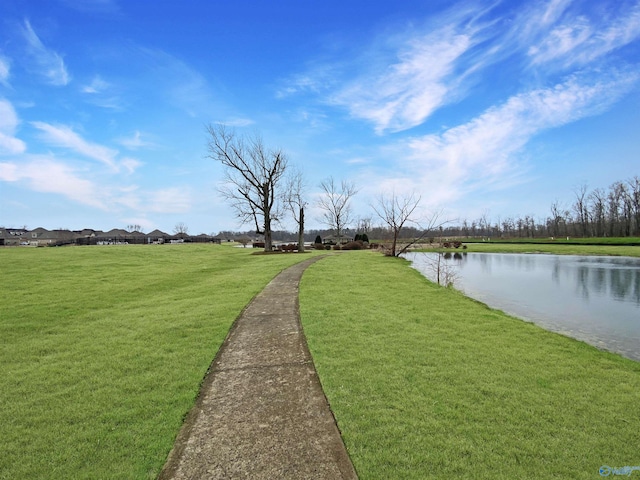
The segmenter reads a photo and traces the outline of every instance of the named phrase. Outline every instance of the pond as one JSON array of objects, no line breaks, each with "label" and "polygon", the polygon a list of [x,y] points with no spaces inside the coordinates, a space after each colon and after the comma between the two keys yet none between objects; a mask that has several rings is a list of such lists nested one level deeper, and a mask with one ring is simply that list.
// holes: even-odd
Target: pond
[{"label": "pond", "polygon": [[[561,333],[633,359],[640,361],[640,258],[525,254],[459,253],[442,255],[440,264],[441,280],[446,272],[455,274],[454,286],[467,295],[492,307],[537,324],[549,330]],[[428,278],[435,281],[438,253],[409,253],[403,256],[412,262],[412,266]]]}]

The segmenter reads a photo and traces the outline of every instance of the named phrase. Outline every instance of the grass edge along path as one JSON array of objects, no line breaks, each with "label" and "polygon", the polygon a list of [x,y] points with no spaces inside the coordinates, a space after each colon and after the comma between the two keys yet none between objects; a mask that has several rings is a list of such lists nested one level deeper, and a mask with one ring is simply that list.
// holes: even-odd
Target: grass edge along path
[{"label": "grass edge along path", "polygon": [[315,254],[251,255],[252,249],[236,249],[224,245],[173,245],[0,249],[0,265],[3,281],[0,297],[3,313],[0,319],[0,479],[134,479],[155,478],[163,465],[186,414],[194,404],[201,381],[234,320],[254,296],[280,271]]},{"label": "grass edge along path", "polygon": [[369,252],[351,252],[327,258],[309,267],[303,277],[300,290],[301,319],[317,371],[360,479],[489,478],[597,478],[600,466],[640,465],[640,364],[543,329],[490,308],[451,289],[440,287],[426,280],[405,261]]}]

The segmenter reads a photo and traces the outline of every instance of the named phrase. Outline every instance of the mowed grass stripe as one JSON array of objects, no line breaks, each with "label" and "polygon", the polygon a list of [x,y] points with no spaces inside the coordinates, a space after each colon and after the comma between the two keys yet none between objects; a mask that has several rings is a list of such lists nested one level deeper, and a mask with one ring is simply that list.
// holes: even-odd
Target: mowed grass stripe
[{"label": "mowed grass stripe", "polygon": [[426,280],[405,261],[367,252],[350,252],[325,259],[309,267],[302,279],[300,298],[302,322],[319,376],[361,479],[490,478],[596,478],[600,466],[640,465],[640,364],[540,328],[491,309],[450,289],[442,288]]},{"label": "mowed grass stripe", "polygon": [[146,246],[0,249],[1,290],[0,348],[0,479],[30,478],[119,479],[156,478],[185,416],[193,404],[202,379],[230,327],[242,308],[279,272],[309,255],[251,255],[252,250],[210,245]]}]

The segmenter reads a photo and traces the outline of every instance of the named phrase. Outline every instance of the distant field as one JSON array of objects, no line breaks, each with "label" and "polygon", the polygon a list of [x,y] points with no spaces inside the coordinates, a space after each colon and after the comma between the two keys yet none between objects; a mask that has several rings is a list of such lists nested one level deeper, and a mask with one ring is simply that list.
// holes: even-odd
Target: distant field
[{"label": "distant field", "polygon": [[[492,242],[478,243],[462,243],[467,246],[466,252],[508,253],[544,253],[564,255],[592,255],[631,256],[636,257],[640,256],[640,246],[627,246],[611,244],[592,245],[552,244],[528,243],[496,243]],[[452,252],[456,249],[448,249]]]},{"label": "distant field", "polygon": [[[537,244],[569,245],[640,245],[640,237],[586,237],[584,238],[574,237],[540,238],[521,238],[520,237],[503,239],[497,238],[491,238],[489,242],[496,243],[526,243]],[[464,242],[469,243],[486,243],[480,238],[476,239],[460,239]]]},{"label": "distant field", "polygon": [[[478,239],[459,239],[468,252],[507,253],[542,253],[574,255],[632,256],[636,257],[640,256],[640,237],[626,237],[624,238],[600,238],[566,239],[558,239],[554,241],[547,239],[508,239],[485,241]],[[439,246],[439,242],[429,245],[417,245],[419,251],[432,251]],[[458,249],[449,248],[440,251],[463,251],[462,246]]]},{"label": "distant field", "polygon": [[222,245],[165,245],[46,248],[0,248],[1,289],[0,348],[0,479],[133,479],[156,478],[186,414],[195,400],[201,381],[231,325],[244,306],[281,270],[314,254],[251,255],[253,249],[237,249]]},{"label": "distant field", "polygon": [[551,478],[598,479],[600,466],[621,467],[639,464],[639,433],[640,363],[611,354],[496,311],[455,291],[430,283],[405,261],[368,252],[352,252],[327,258],[310,266],[303,276],[299,297],[303,327],[323,386],[360,479],[516,479]]}]

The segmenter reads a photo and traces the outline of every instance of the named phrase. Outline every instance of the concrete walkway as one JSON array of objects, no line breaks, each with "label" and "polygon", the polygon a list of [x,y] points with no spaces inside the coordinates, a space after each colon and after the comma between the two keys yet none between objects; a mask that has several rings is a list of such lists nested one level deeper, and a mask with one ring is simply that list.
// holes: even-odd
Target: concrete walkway
[{"label": "concrete walkway", "polygon": [[188,416],[159,479],[356,479],[357,475],[348,456],[318,378],[300,325],[298,306],[298,286],[304,269],[321,257],[315,257],[284,270],[247,306],[235,323],[218,353],[202,387],[198,401]]}]

